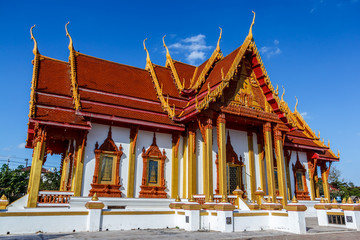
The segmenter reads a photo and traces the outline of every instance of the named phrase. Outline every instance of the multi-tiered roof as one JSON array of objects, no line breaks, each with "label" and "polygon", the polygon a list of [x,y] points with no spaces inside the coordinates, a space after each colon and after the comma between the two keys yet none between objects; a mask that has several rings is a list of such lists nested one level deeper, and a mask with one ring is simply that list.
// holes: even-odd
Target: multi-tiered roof
[{"label": "multi-tiered roof", "polygon": [[282,130],[286,131],[285,146],[303,150],[310,149],[316,152],[316,158],[326,160],[335,161],[339,160],[339,153],[337,157],[313,132],[296,109],[292,112],[283,98],[284,94],[279,99],[278,90],[274,88],[266,71],[252,35],[253,20],[249,32],[241,46],[226,56],[222,54],[220,47],[221,31],[217,45],[210,58],[203,63],[196,67],[188,64],[173,60],[163,38],[164,46],[166,50],[166,63],[164,67],[152,63],[144,42],[144,48],[147,54],[145,70],[138,68],[101,59],[83,54],[74,49],[72,39],[66,27],[66,33],[70,40],[69,47],[70,54],[68,62],[53,59],[40,54],[31,27],[31,36],[34,41],[33,77],[32,81],[27,146],[31,148],[34,135],[34,128],[36,124],[50,125],[56,127],[72,129],[91,129],[91,123],[103,123],[134,124],[144,127],[155,127],[168,130],[185,131],[187,124],[197,118],[203,112],[212,109],[226,113],[235,118],[239,116],[243,118],[261,122],[268,121],[278,124]]}]

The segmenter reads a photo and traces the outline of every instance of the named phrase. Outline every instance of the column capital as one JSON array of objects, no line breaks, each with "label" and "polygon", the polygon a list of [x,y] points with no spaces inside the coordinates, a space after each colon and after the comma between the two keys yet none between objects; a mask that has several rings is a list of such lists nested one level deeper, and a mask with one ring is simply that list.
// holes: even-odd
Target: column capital
[{"label": "column capital", "polygon": [[278,140],[282,141],[282,133],[278,127],[276,125],[274,128],[274,137],[275,141]]},{"label": "column capital", "polygon": [[179,141],[180,135],[181,134],[177,132],[173,132],[172,135],[172,142],[173,144],[177,144]]},{"label": "column capital", "polygon": [[212,123],[212,119],[211,118],[207,118],[205,122],[205,129],[212,129],[213,128]]},{"label": "column capital", "polygon": [[271,123],[270,122],[266,122],[263,126],[264,132],[271,132]]},{"label": "column capital", "polygon": [[226,118],[224,113],[220,113],[217,118],[217,124],[224,123],[225,125],[226,121]]},{"label": "column capital", "polygon": [[132,125],[130,128],[130,139],[135,139],[137,136],[139,128],[140,127],[136,125]]}]

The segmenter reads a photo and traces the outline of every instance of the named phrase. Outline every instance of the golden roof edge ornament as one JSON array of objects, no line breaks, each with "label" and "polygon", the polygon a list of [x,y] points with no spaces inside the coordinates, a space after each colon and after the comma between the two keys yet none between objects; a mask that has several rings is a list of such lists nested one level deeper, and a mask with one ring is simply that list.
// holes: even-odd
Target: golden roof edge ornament
[{"label": "golden roof edge ornament", "polygon": [[338,152],[337,157],[340,158],[340,150],[338,150]]},{"label": "golden roof edge ornament", "polygon": [[216,49],[216,50],[220,51],[220,41],[222,37],[222,29],[223,28],[219,27],[220,31],[220,33],[217,44]]},{"label": "golden roof edge ornament", "polygon": [[294,112],[298,112],[297,109],[298,103],[298,99],[295,95],[296,102],[294,110]]},{"label": "golden roof edge ornament", "polygon": [[37,25],[33,25],[30,29],[30,32],[31,38],[34,42],[34,46],[33,50],[34,58],[32,62],[33,64],[33,71],[31,85],[30,101],[28,102],[30,103],[29,108],[29,118],[31,118],[35,116],[36,114],[36,109],[35,105],[36,101],[36,93],[38,74],[38,70],[40,58],[40,54],[39,54],[37,42],[33,34],[33,28]]},{"label": "golden roof edge ornament", "polygon": [[35,55],[39,54],[37,42],[33,34],[33,28],[37,25],[35,24],[30,28],[30,32],[31,38],[34,42],[33,54]]},{"label": "golden roof edge ornament", "polygon": [[169,65],[175,81],[177,87],[180,93],[184,88],[185,86],[185,78],[182,84],[181,82],[177,72],[172,59],[168,48],[165,43],[165,39],[166,35],[164,35],[162,39],[163,41],[163,46],[165,47],[166,51],[166,58],[167,58],[166,62],[166,66],[168,66]]},{"label": "golden roof edge ornament", "polygon": [[76,66],[75,51],[73,45],[73,41],[68,31],[67,26],[68,26],[70,22],[67,22],[65,25],[66,36],[69,38],[69,43],[68,48],[70,52],[69,60],[71,71],[71,79],[72,91],[74,107],[75,110],[81,110],[80,96],[78,88],[77,75]]},{"label": "golden roof edge ornament", "polygon": [[149,53],[146,47],[145,42],[147,39],[146,37],[143,41],[144,50],[146,51],[147,55],[146,61],[148,65],[148,62],[150,65],[151,61],[150,58]]},{"label": "golden roof edge ornament", "polygon": [[285,90],[284,86],[282,86],[283,90],[282,96],[281,97],[281,101],[284,101]]},{"label": "golden roof edge ornament", "polygon": [[162,39],[163,43],[164,48],[165,46],[166,52],[166,57],[169,58],[167,57],[171,58],[168,48],[165,43],[165,40],[164,40],[166,36],[165,34]]},{"label": "golden roof edge ornament", "polygon": [[221,55],[220,42],[222,34],[222,30],[220,27],[220,35],[217,44],[217,46],[203,68],[197,79],[195,79],[195,71],[191,82],[190,88],[194,89],[197,92],[202,85],[206,80],[206,76],[216,61],[221,59],[223,57],[222,53]]},{"label": "golden roof edge ornament", "polygon": [[253,20],[249,30],[249,34],[248,35],[250,39],[254,39],[253,38],[252,28],[255,22],[255,17],[256,15],[254,11],[252,11],[253,15]]},{"label": "golden roof edge ornament", "polygon": [[73,43],[72,39],[68,31],[67,26],[68,26],[70,22],[68,21],[65,25],[66,35],[69,39],[69,43],[68,47],[70,51],[73,51],[74,50]]},{"label": "golden roof edge ornament", "polygon": [[146,65],[145,69],[150,73],[153,84],[156,91],[157,96],[161,103],[161,108],[162,106],[163,111],[167,112],[168,116],[172,119],[174,118],[175,114],[175,108],[174,106],[172,110],[168,102],[169,101],[165,99],[163,95],[163,87],[162,85],[160,86],[153,64],[151,62],[150,58],[149,53],[146,47],[145,42],[147,39],[146,37],[143,42],[144,50],[145,50],[147,54]]}]

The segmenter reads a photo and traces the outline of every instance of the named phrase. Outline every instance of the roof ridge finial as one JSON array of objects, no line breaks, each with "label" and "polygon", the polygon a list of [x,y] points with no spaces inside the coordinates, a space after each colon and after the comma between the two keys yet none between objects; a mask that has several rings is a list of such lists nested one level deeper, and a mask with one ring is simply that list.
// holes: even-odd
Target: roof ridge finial
[{"label": "roof ridge finial", "polygon": [[153,140],[152,145],[156,145],[156,133],[154,132],[153,136]]},{"label": "roof ridge finial", "polygon": [[67,27],[70,22],[68,21],[65,26],[66,34],[67,37],[69,37],[69,43],[68,47],[70,51],[74,50],[73,43],[72,39],[68,31]]},{"label": "roof ridge finial", "polygon": [[281,101],[284,101],[285,90],[284,86],[282,86],[283,90],[282,96],[281,97]]},{"label": "roof ridge finial", "polygon": [[147,39],[146,37],[143,42],[144,50],[145,50],[147,54],[147,58],[146,59],[147,63],[151,63],[151,62],[150,58],[149,53],[146,47],[145,42]]},{"label": "roof ridge finial", "polygon": [[30,29],[30,32],[31,38],[34,42],[34,46],[33,51],[34,55],[38,54],[39,53],[36,39],[35,38],[33,35],[33,28],[37,25],[33,25]]},{"label": "roof ridge finial", "polygon": [[110,124],[108,132],[108,138],[111,139],[112,139],[112,128]]},{"label": "roof ridge finial", "polygon": [[164,35],[162,39],[163,41],[163,45],[166,49],[166,56],[167,58],[171,58],[169,51],[165,43],[164,37],[165,39],[166,35]]},{"label": "roof ridge finial", "polygon": [[220,42],[222,35],[222,29],[223,28],[219,27],[220,31],[219,39],[218,40],[216,50],[219,51],[220,51]]},{"label": "roof ridge finial", "polygon": [[251,12],[254,14],[252,23],[249,30],[249,35],[248,35],[250,38],[251,40],[253,38],[252,29],[253,26],[255,22],[255,15],[256,15],[254,11]]},{"label": "roof ridge finial", "polygon": [[298,99],[295,95],[296,102],[294,112],[297,112],[298,100]]}]

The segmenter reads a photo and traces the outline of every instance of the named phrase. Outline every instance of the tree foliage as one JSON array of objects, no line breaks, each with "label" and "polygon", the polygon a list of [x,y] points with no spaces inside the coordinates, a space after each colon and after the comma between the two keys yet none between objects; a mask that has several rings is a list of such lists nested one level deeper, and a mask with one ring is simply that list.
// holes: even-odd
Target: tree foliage
[{"label": "tree foliage", "polygon": [[[21,197],[25,195],[27,191],[27,187],[29,179],[30,171],[23,171],[24,166],[20,165],[15,169],[10,169],[7,164],[3,164],[0,169],[0,198],[4,194],[10,202],[12,202]],[[40,182],[40,186],[39,190],[59,190],[61,177],[60,171],[55,170],[52,172],[47,172],[42,175]]]},{"label": "tree foliage", "polygon": [[360,198],[360,187],[356,187],[351,181],[346,181],[342,178],[341,180],[341,171],[334,167],[333,166],[330,170],[329,177],[328,182],[329,180],[330,190],[330,194],[331,198],[335,198],[336,196],[340,196],[343,198],[347,198],[351,196],[355,196]]},{"label": "tree foliage", "polygon": [[21,165],[20,165],[15,169],[9,169],[9,168],[7,164],[3,164],[1,168],[0,169],[0,196],[5,195],[9,200],[11,202],[21,197],[26,194],[27,187],[29,175],[29,171],[21,171],[25,167]]},{"label": "tree foliage", "polygon": [[40,190],[59,190],[60,187],[61,175],[60,171],[57,171],[56,167],[55,170],[52,172],[46,172],[41,179],[40,186]]}]

